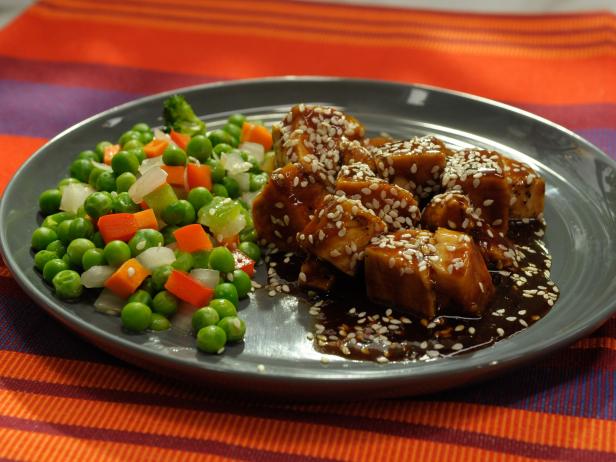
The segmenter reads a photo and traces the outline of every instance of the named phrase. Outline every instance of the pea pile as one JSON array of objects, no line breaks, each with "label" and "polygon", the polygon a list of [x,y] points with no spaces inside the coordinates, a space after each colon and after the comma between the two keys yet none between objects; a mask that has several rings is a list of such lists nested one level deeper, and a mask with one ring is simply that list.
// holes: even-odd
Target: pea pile
[{"label": "pea pile", "polygon": [[112,301],[105,311],[119,314],[123,327],[131,332],[162,331],[170,328],[173,317],[184,302],[194,307],[192,322],[198,349],[208,353],[221,353],[226,343],[242,341],[247,327],[236,311],[239,301],[247,297],[252,288],[253,267],[262,259],[250,211],[251,201],[268,180],[272,164],[271,133],[258,123],[250,122],[241,114],[232,115],[222,129],[209,131],[184,98],[177,95],[165,101],[163,111],[165,126],[161,131],[140,122],[121,135],[116,143],[101,141],[93,149],[80,152],[70,166],[70,177],[61,180],[55,188],[44,191],[39,198],[40,212],[45,218],[32,235],[31,244],[34,251],[34,264],[46,282],[52,285],[56,296],[65,300],[77,300],[85,291],[103,289],[98,300]]}]

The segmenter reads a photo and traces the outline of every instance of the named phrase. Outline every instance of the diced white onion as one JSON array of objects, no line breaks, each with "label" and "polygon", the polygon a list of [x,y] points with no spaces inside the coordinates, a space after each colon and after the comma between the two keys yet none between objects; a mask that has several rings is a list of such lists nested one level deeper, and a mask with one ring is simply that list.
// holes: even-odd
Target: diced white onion
[{"label": "diced white onion", "polygon": [[246,219],[242,214],[238,214],[236,218],[227,222],[223,228],[218,231],[220,231],[217,236],[217,240],[222,240],[218,238],[224,239],[233,236],[237,234],[245,227],[246,223]]},{"label": "diced white onion", "polygon": [[250,206],[252,206],[252,203],[256,197],[260,194],[260,191],[256,191],[254,192],[246,192],[241,195],[241,199],[245,202]]},{"label": "diced white onion", "polygon": [[108,289],[103,289],[100,294],[96,301],[94,302],[94,306],[96,311],[111,315],[119,315],[122,309],[126,303],[126,300],[120,297]]},{"label": "diced white onion", "polygon": [[198,308],[185,302],[181,302],[178,307],[178,311],[176,313],[173,317],[173,324],[174,330],[186,333],[192,333],[192,316],[194,312]]},{"label": "diced white onion", "polygon": [[167,173],[160,168],[156,167],[148,170],[129,188],[128,193],[131,199],[137,204],[141,203],[144,197],[159,187],[166,183]]},{"label": "diced white onion", "polygon": [[109,277],[115,272],[115,268],[111,266],[106,265],[104,266],[93,266],[83,273],[82,272],[81,278],[82,284],[87,288],[99,288],[104,287],[104,284]]},{"label": "diced white onion", "polygon": [[243,160],[241,156],[238,152],[232,152],[230,153],[224,153],[222,154],[220,162],[230,175],[233,175],[241,173],[246,172],[252,167],[252,164]]},{"label": "diced white onion", "polygon": [[158,156],[150,158],[144,159],[138,169],[139,173],[142,175],[146,173],[149,170],[154,167],[159,167],[163,165],[163,160],[162,156]]},{"label": "diced white onion", "polygon": [[250,175],[247,171],[246,172],[237,174],[229,176],[234,179],[238,182],[238,184],[241,192],[248,192],[250,188]]},{"label": "diced white onion", "polygon": [[87,197],[95,191],[93,188],[86,184],[82,183],[73,183],[64,187],[60,205],[60,210],[76,213],[78,210],[84,203]]},{"label": "diced white onion", "polygon": [[93,167],[105,170],[106,171],[112,171],[112,167],[109,165],[102,163],[94,161],[91,161]]},{"label": "diced white onion", "polygon": [[251,142],[243,142],[239,147],[239,149],[248,153],[254,157],[259,163],[259,164],[263,161],[265,154],[264,148],[262,144]]},{"label": "diced white onion", "polygon": [[199,281],[203,285],[209,288],[214,289],[219,281],[220,275],[219,271],[210,269],[197,268],[190,271],[190,276]]},{"label": "diced white onion", "polygon": [[158,140],[162,140],[166,141],[171,144],[175,144],[169,135],[164,132],[160,129],[156,127],[153,131],[154,139]]},{"label": "diced white onion", "polygon": [[140,264],[151,271],[161,266],[173,263],[176,259],[175,255],[173,250],[166,247],[150,247],[136,257]]}]

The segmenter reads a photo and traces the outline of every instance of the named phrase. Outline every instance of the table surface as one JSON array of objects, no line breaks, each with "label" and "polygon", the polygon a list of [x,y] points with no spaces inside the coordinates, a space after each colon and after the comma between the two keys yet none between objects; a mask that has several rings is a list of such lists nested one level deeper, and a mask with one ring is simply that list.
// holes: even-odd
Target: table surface
[{"label": "table surface", "polygon": [[[21,163],[54,134],[90,115],[134,98],[182,86],[220,80],[288,74],[349,76],[423,83],[469,92],[520,106],[570,128],[616,158],[616,15],[607,12],[611,2],[533,2],[543,13],[528,15],[519,5],[503,14],[443,10],[444,2],[435,2],[436,11],[400,7],[412,3],[390,0],[387,8],[370,2],[318,2],[181,0],[177,2],[130,0],[43,0],[21,10],[0,3],[0,20],[9,21],[0,31],[0,193]],[[536,364],[491,381],[429,397],[353,403],[303,404],[267,403],[255,398],[227,397],[201,386],[185,385],[132,367],[86,344],[46,315],[19,289],[6,268],[0,264],[0,460],[247,460],[272,461],[353,460],[484,460],[507,461],[545,460],[616,461],[616,319],[610,320],[593,335]]]}]

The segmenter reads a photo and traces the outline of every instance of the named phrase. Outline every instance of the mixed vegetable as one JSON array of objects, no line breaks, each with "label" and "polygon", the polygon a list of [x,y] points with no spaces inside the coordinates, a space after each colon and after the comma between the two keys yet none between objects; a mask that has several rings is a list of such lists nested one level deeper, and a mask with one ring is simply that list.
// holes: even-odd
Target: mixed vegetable
[{"label": "mixed vegetable", "polygon": [[222,129],[208,131],[184,97],[175,94],[163,103],[164,130],[153,129],[144,123],[137,124],[121,135],[116,144],[102,140],[94,149],[81,152],[70,166],[70,177],[60,181],[57,187],[43,192],[39,198],[40,210],[45,219],[32,235],[35,265],[60,299],[78,299],[85,289],[103,289],[94,305],[98,311],[119,315],[125,329],[136,332],[165,330],[183,304],[193,308],[192,325],[199,350],[210,353],[221,353],[226,343],[242,341],[246,328],[237,311],[238,302],[251,292],[254,267],[261,257],[250,211],[251,202],[266,182],[273,166],[272,137],[269,129],[238,114],[231,116]]}]

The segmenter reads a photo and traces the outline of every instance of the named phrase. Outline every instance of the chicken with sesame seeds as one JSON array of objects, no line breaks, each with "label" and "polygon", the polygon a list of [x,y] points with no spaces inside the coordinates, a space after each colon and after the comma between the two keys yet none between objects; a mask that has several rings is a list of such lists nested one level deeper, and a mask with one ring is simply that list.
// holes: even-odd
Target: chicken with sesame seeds
[{"label": "chicken with sesame seeds", "polygon": [[351,141],[343,140],[340,145],[341,156],[343,164],[348,165],[355,163],[361,163],[367,165],[370,170],[374,172],[376,170],[376,166],[374,156],[370,149],[357,140]]},{"label": "chicken with sesame seeds", "polygon": [[501,157],[504,167],[504,172],[511,189],[511,194],[509,216],[510,220],[535,219],[540,218],[544,210],[545,181],[527,164],[502,156]]},{"label": "chicken with sesame seeds", "polygon": [[365,207],[360,201],[341,196],[328,195],[324,199],[320,207],[316,210],[311,220],[297,236],[297,241],[300,247],[308,253],[330,263],[339,270],[351,276],[356,274],[359,262],[363,259],[364,248],[369,244],[371,238],[387,231],[387,225],[371,210]]},{"label": "chicken with sesame seeds", "polygon": [[302,263],[298,280],[300,286],[323,291],[328,291],[333,287],[336,277],[333,269],[328,263],[318,259],[312,255],[308,255],[304,262]]}]

